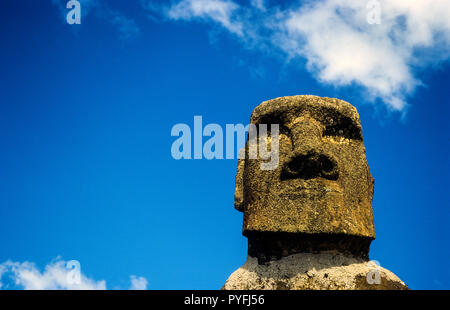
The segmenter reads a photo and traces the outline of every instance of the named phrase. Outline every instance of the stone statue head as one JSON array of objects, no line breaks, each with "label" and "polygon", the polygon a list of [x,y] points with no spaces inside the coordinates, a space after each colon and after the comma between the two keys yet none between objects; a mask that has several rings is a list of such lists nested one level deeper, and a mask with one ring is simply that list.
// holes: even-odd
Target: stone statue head
[{"label": "stone statue head", "polygon": [[[372,208],[372,199],[374,187],[374,181],[370,173],[366,158],[360,121],[356,108],[342,100],[307,95],[278,98],[264,102],[255,108],[251,117],[251,124],[268,124],[279,124],[279,166],[273,170],[261,170],[260,165],[261,159],[249,159],[249,155],[239,160],[236,178],[235,201],[235,208],[244,213],[243,233],[246,237],[260,233],[290,233],[306,235],[335,236],[347,235],[366,238],[371,241],[375,236]],[[249,148],[247,140],[246,156]]]}]

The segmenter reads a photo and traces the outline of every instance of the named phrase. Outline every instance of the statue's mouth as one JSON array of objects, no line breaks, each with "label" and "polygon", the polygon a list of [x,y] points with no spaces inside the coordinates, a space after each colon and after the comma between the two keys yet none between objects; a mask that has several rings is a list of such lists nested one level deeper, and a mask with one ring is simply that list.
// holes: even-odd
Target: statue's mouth
[{"label": "statue's mouth", "polygon": [[306,201],[310,200],[321,201],[324,199],[329,200],[327,199],[336,200],[334,197],[339,196],[339,200],[344,196],[338,184],[334,186],[325,185],[319,186],[295,186],[287,188],[278,193],[278,197],[283,199],[287,199],[293,201]]},{"label": "statue's mouth", "polygon": [[303,179],[299,178],[287,180],[283,181],[283,186],[286,190],[291,191],[318,191],[326,193],[341,193],[342,195],[342,190],[341,186],[339,182],[335,180],[330,180],[325,178],[319,177],[309,179]]},{"label": "statue's mouth", "polygon": [[284,183],[283,189],[279,192],[279,196],[284,198],[296,200],[301,199],[317,199],[321,200],[328,196],[331,197],[336,195],[343,196],[343,192],[341,187],[339,183],[335,181],[330,180],[321,178],[317,178],[313,179],[306,180],[300,179],[293,179],[288,182]]},{"label": "statue's mouth", "polygon": [[295,188],[296,191],[315,191],[329,193],[337,193],[342,194],[341,190],[339,189],[326,186],[318,187],[306,187],[300,186]]}]

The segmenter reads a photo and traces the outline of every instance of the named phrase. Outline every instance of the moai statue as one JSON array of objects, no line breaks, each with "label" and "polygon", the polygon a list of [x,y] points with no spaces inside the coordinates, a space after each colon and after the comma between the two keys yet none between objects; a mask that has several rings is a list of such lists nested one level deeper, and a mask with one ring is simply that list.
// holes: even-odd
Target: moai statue
[{"label": "moai statue", "polygon": [[372,207],[374,184],[366,159],[360,120],[356,108],[342,100],[307,95],[303,96],[282,97],[264,102],[254,109],[251,118],[251,125],[267,124],[269,130],[271,124],[279,124],[278,146],[279,150],[279,164],[274,170],[262,170],[260,164],[265,161],[257,156],[254,160],[249,156],[250,144],[258,140],[248,139],[245,150],[246,158],[239,160],[236,178],[235,208],[244,213],[243,233],[248,239],[248,261],[230,276],[222,289],[407,289],[406,285],[392,273],[368,259],[370,243],[375,237]]}]

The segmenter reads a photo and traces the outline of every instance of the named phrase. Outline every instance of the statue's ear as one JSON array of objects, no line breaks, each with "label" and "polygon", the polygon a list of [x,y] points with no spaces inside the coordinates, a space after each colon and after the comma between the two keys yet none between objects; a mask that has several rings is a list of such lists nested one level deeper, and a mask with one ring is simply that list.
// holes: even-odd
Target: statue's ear
[{"label": "statue's ear", "polygon": [[369,171],[369,179],[370,185],[369,183],[370,198],[370,202],[372,202],[374,193],[374,180],[373,176],[372,176]]},{"label": "statue's ear", "polygon": [[243,178],[245,159],[238,159],[238,165],[235,180],[236,185],[235,186],[234,205],[237,210],[241,212],[245,211],[244,210],[243,183]]}]

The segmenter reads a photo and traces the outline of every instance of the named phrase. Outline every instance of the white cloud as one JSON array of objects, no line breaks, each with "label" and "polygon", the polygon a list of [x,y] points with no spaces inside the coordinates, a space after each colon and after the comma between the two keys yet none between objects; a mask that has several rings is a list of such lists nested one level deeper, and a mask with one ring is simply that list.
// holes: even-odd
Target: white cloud
[{"label": "white cloud", "polygon": [[[411,94],[420,81],[413,74],[413,66],[420,65],[420,60],[415,59],[415,52],[422,48],[440,48],[434,45],[441,32],[446,35],[446,45],[450,42],[449,38],[450,30],[448,19],[450,7],[450,1],[381,1],[381,21],[380,25],[367,23],[368,10],[365,1],[328,0],[317,2],[311,6],[290,10],[280,24],[284,31],[278,37],[284,44],[280,47],[291,55],[306,57],[308,68],[320,81],[337,86],[349,85],[355,83],[364,87],[373,99],[380,98],[393,110],[402,110],[405,106],[405,96]],[[448,58],[448,53],[439,57]]]},{"label": "white cloud", "polygon": [[132,290],[146,290],[147,288],[148,282],[146,278],[142,277],[138,277],[134,275],[132,275],[131,274],[130,279],[131,284],[129,289]]},{"label": "white cloud", "polygon": [[169,18],[177,20],[204,20],[219,24],[234,34],[248,47],[268,47],[275,51],[282,51],[288,61],[293,61],[298,57],[306,59],[307,69],[322,83],[339,87],[354,85],[361,86],[366,92],[365,98],[369,101],[382,100],[389,109],[399,111],[405,108],[407,98],[412,95],[417,86],[422,84],[417,72],[427,67],[448,60],[450,53],[450,0],[421,0],[413,1],[391,0],[380,0],[381,16],[381,24],[369,24],[366,19],[373,7],[368,8],[369,1],[337,0],[326,0],[303,2],[288,6],[269,6],[262,0],[251,0],[247,7],[228,0],[181,0],[164,11]]},{"label": "white cloud", "polygon": [[[0,289],[6,289],[11,288],[9,283],[13,284],[15,288],[22,288],[26,290],[106,290],[106,280],[95,280],[86,276],[81,271],[79,281],[73,281],[73,269],[67,268],[67,262],[63,260],[58,259],[45,266],[42,272],[36,267],[34,263],[28,262],[16,262],[8,261],[0,264]],[[143,277],[130,276],[131,285],[129,289],[147,289],[147,280]]]},{"label": "white cloud", "polygon": [[[72,283],[68,280],[70,269],[66,268],[66,262],[61,260],[58,261],[52,262],[45,266],[44,271],[40,272],[33,263],[27,262],[14,262],[8,261],[0,265],[0,269],[3,269],[3,276],[8,275],[15,285],[21,287],[26,290],[70,290],[74,289],[87,290],[102,290],[106,289],[106,284],[104,280],[98,281],[89,278],[82,274],[78,284]],[[2,283],[6,280],[2,277]]]}]

